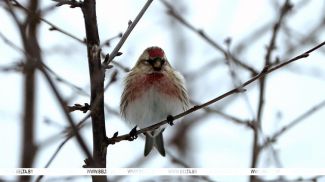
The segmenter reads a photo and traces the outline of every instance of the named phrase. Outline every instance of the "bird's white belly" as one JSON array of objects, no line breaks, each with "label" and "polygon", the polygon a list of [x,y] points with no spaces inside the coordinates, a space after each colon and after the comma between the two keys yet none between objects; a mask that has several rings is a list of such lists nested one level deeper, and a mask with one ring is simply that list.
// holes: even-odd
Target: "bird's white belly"
[{"label": "bird's white belly", "polygon": [[168,115],[173,115],[178,114],[183,111],[182,103],[180,101],[177,97],[173,97],[159,92],[156,87],[151,87],[146,91],[139,97],[133,101],[129,103],[126,109],[126,119],[134,126],[136,125],[141,128],[144,128],[161,121],[167,118]]}]

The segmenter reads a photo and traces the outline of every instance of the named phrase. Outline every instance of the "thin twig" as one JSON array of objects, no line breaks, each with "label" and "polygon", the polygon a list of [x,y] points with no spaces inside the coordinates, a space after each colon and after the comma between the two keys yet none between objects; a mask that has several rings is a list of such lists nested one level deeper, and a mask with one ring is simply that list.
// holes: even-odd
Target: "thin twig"
[{"label": "thin twig", "polygon": [[[62,141],[55,151],[52,155],[49,160],[44,167],[44,168],[48,168],[58,154],[59,152],[62,148],[69,140],[72,137],[70,136],[67,138],[63,141]],[[39,182],[44,176],[45,175],[41,175],[37,177],[35,181],[35,182]]]},{"label": "thin twig", "polygon": [[[238,75],[238,71],[235,69],[237,68],[235,63],[233,59],[231,57],[230,47],[231,45],[231,40],[229,37],[225,42],[227,46],[227,54],[225,58],[226,62],[226,64],[228,67],[229,73],[233,83],[234,88],[235,87],[237,87],[242,84],[242,81]],[[254,121],[255,120],[255,116],[254,111],[250,102],[248,98],[247,93],[246,93],[241,94],[241,95],[247,107],[247,110],[250,112],[252,120]],[[253,130],[254,128],[254,126],[252,125],[250,125]]]},{"label": "thin twig", "polygon": [[[37,84],[35,75],[36,69],[34,62],[34,59],[41,59],[41,48],[40,48],[37,35],[39,26],[37,19],[30,15],[25,18],[23,22],[19,21],[16,14],[10,1],[6,0],[6,4],[13,19],[19,31],[23,46],[23,52],[31,56],[25,56],[24,69],[24,84],[23,113],[21,132],[22,140],[21,161],[20,166],[24,168],[29,168],[33,167],[33,165],[37,151],[37,146],[35,142],[35,119],[36,111],[35,92]],[[36,14],[39,6],[39,1],[35,0],[28,3],[28,10]],[[31,177],[29,176],[20,176],[18,181],[30,181]],[[9,41],[4,38],[5,42],[11,46],[17,48],[19,48]]]},{"label": "thin twig", "polygon": [[[240,119],[225,113],[215,109],[213,109],[209,107],[204,107],[206,108],[202,108],[208,113],[212,113],[217,114],[226,119],[233,122],[233,123],[243,125],[251,128],[253,127],[251,123],[252,122],[242,120]],[[198,105],[198,103],[194,101],[191,101],[192,105]]]},{"label": "thin twig", "polygon": [[[71,117],[68,113],[66,109],[65,104],[56,87],[54,84],[54,83],[49,75],[46,70],[48,70],[44,65],[41,60],[38,60],[34,58],[32,56],[22,49],[21,49],[12,42],[9,45],[21,52],[29,59],[34,60],[35,63],[38,67],[44,74],[53,90],[63,109],[66,117],[70,124],[73,132],[72,136],[73,135],[77,135],[77,139],[79,143],[80,143],[82,148],[86,147],[78,132],[78,128],[75,125]],[[85,122],[90,116],[90,114],[87,115],[87,116],[83,118],[80,122],[81,124]],[[84,150],[87,156],[91,153]],[[88,150],[87,148],[86,150]]]},{"label": "thin twig", "polygon": [[70,7],[71,8],[82,7],[83,3],[82,1],[70,0],[52,0],[56,2],[57,2],[56,6],[69,5]]},{"label": "thin twig", "polygon": [[[266,89],[265,91],[266,83],[266,77],[262,77],[259,81],[259,99],[256,119],[253,124],[256,126],[256,130],[253,131],[253,138],[252,151],[251,164],[251,168],[252,168],[256,167],[260,152],[260,147],[259,143],[260,137],[260,133],[262,133],[261,124],[262,126],[262,118],[265,100],[265,95]],[[292,5],[289,0],[286,0],[282,6],[280,11],[278,20],[275,23],[273,29],[271,38],[268,46],[267,49],[265,57],[264,67],[269,67],[273,64],[271,61],[272,54],[276,46],[276,41],[279,33],[280,27],[283,23],[285,17],[292,8]],[[255,176],[250,176],[250,181],[253,182],[256,180]]]},{"label": "thin twig", "polygon": [[142,17],[150,5],[153,1],[154,0],[147,0],[147,1],[139,13],[136,17],[134,21],[130,24],[129,25],[126,31],[122,36],[122,37],[111,53],[109,54],[109,58],[102,63],[104,64],[102,64],[104,68],[108,66],[113,59],[117,56],[120,49],[132,31],[136,25]]},{"label": "thin twig", "polygon": [[10,0],[13,1],[15,4],[15,6],[23,10],[28,14],[35,16],[35,17],[49,25],[51,27],[50,29],[51,31],[55,30],[60,32],[69,37],[79,42],[84,44],[84,41],[75,36],[70,33],[69,33],[61,28],[55,25],[49,21],[45,19],[40,16],[37,15],[30,11],[21,4],[16,0]]},{"label": "thin twig", "polygon": [[115,40],[113,39],[121,38],[123,34],[121,33],[117,34],[117,35],[112,37],[101,43],[100,47],[103,48],[101,47],[108,46],[108,48],[111,44],[111,41]]},{"label": "thin twig", "polygon": [[[44,143],[40,146],[45,145],[47,145],[51,143],[51,141],[54,141],[57,137],[62,135],[63,134],[70,137],[70,136],[74,136],[74,135],[71,129],[67,130],[65,130],[51,137],[44,142],[41,143]],[[90,113],[89,113],[81,120],[80,120],[76,126],[78,126],[78,129],[81,129],[84,125],[85,127],[85,123],[90,117]],[[108,89],[110,85],[116,81],[114,77],[116,77],[115,73],[114,71],[109,82],[105,84],[104,91]],[[111,113],[112,113],[119,116],[119,112],[115,110],[114,110],[106,104],[105,105],[105,109]],[[86,93],[86,96],[90,96],[90,95]],[[117,72],[116,73],[117,75]]]},{"label": "thin twig", "polygon": [[78,110],[84,112],[82,113],[86,113],[89,109],[90,111],[90,105],[87,103],[83,104],[85,105],[78,104],[74,104],[74,106],[67,106],[67,109],[70,113],[71,112]]},{"label": "thin twig", "polygon": [[[85,40],[83,40],[66,31],[52,23],[46,19],[42,17],[36,15],[31,12],[16,0],[10,0],[14,2],[17,7],[23,10],[28,14],[33,14],[31,15],[35,16],[41,21],[50,26],[50,28],[49,30],[53,31],[57,31],[71,38],[84,45],[86,45],[86,44]],[[113,61],[111,61],[114,65],[118,67],[124,71],[126,72],[130,71],[128,70],[130,69],[117,62]],[[105,54],[101,54],[103,55],[104,58],[105,56]],[[18,20],[17,16],[16,19]]]},{"label": "thin twig", "polygon": [[72,118],[68,112],[65,106],[65,103],[62,97],[59,92],[50,76],[46,71],[41,65],[42,64],[38,64],[38,66],[39,70],[43,73],[45,77],[48,82],[54,93],[54,94],[59,102],[66,118],[69,123],[72,130],[77,139],[78,142],[80,146],[86,155],[89,160],[93,163],[92,157],[90,152],[86,144],[83,139],[79,133],[78,128],[74,123],[73,119]]},{"label": "thin twig", "polygon": [[288,124],[284,126],[274,134],[270,137],[268,139],[265,143],[261,145],[261,149],[267,148],[266,147],[270,144],[276,142],[280,136],[284,134],[284,133],[288,131],[301,122],[308,117],[309,117],[317,111],[318,111],[324,107],[325,105],[325,100],[323,100],[323,101],[314,106],[305,112],[301,115],[299,116]]},{"label": "thin twig", "polygon": [[107,83],[104,88],[104,90],[105,92],[108,88],[109,87],[115,82],[117,81],[117,78],[118,72],[115,70],[112,74],[110,79]]},{"label": "thin twig", "polygon": [[[211,45],[217,50],[220,51],[223,55],[227,56],[227,51],[223,48],[204,32],[203,30],[199,29],[196,28],[192,25],[186,20],[178,13],[177,12],[170,3],[165,0],[161,0],[161,1],[168,9],[168,14],[172,16],[186,27],[188,28],[197,34],[207,42]],[[257,71],[252,67],[248,65],[241,61],[233,55],[230,55],[232,59],[233,59],[235,63],[249,71],[254,75],[258,74],[258,71]]]}]

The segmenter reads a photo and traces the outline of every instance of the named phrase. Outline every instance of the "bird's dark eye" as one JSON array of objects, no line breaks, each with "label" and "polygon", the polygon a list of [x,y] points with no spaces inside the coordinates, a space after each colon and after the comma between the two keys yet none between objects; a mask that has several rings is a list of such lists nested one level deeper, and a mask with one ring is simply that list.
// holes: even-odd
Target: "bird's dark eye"
[{"label": "bird's dark eye", "polygon": [[156,62],[160,62],[160,65],[164,65],[166,61],[164,59],[160,58],[152,58],[154,59],[143,60],[143,63],[147,65],[149,64],[152,65],[156,63]]},{"label": "bird's dark eye", "polygon": [[154,59],[148,59],[148,61],[147,59],[148,63],[153,64],[154,63]]},{"label": "bird's dark eye", "polygon": [[165,60],[163,59],[161,59],[161,65],[164,65],[165,64]]}]

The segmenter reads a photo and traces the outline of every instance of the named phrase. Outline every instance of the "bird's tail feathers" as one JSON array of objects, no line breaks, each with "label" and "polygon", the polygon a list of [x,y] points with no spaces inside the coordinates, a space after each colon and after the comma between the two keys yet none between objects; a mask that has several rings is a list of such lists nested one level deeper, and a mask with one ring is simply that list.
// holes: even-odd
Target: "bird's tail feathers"
[{"label": "bird's tail feathers", "polygon": [[154,146],[162,156],[165,156],[165,149],[164,149],[163,134],[162,136],[163,129],[159,134],[153,137],[148,134],[146,134],[146,139],[145,143],[144,156],[147,156],[151,151]]}]

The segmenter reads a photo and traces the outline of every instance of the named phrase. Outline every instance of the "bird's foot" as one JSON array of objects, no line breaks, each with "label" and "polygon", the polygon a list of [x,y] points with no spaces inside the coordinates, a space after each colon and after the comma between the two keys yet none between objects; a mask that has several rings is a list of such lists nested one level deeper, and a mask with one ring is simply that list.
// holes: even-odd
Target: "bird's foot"
[{"label": "bird's foot", "polygon": [[137,133],[137,126],[135,126],[129,133],[130,136],[128,140],[131,141],[135,140],[138,136]]},{"label": "bird's foot", "polygon": [[171,126],[173,126],[174,125],[173,120],[174,122],[174,117],[172,115],[168,115],[167,118],[167,123]]}]

